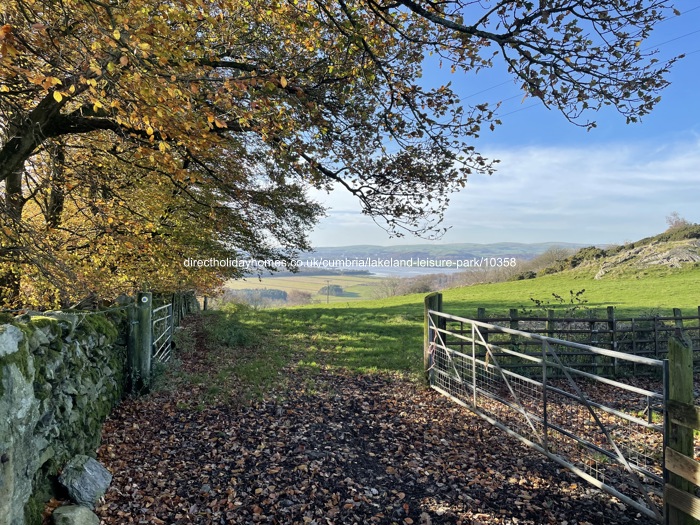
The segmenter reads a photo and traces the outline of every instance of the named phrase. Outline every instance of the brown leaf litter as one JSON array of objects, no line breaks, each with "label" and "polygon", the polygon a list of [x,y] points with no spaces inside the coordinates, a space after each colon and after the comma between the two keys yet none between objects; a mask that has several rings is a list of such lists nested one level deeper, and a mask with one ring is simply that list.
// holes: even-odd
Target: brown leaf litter
[{"label": "brown leaf litter", "polygon": [[115,410],[105,426],[99,458],[114,475],[113,483],[97,512],[104,524],[146,523],[151,524],[406,524],[557,524],[568,525],[653,523],[613,498],[597,490],[439,394],[407,380],[378,375],[359,375],[328,369],[312,374],[290,370],[285,395],[252,404],[193,406],[191,390],[161,391],[140,399],[128,399]]}]

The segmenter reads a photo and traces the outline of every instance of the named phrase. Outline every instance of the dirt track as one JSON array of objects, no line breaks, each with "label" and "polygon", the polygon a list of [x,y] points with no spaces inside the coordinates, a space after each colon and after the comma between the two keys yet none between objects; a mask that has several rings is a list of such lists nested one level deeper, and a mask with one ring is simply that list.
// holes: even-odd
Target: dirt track
[{"label": "dirt track", "polygon": [[345,375],[325,370],[312,376],[292,374],[289,391],[281,398],[252,405],[218,406],[200,409],[190,408],[193,392],[160,392],[148,397],[124,402],[108,420],[98,458],[114,473],[114,481],[97,513],[106,524],[141,523],[196,523],[425,524],[615,524],[652,522],[583,482],[436,393],[406,381],[376,376]]}]

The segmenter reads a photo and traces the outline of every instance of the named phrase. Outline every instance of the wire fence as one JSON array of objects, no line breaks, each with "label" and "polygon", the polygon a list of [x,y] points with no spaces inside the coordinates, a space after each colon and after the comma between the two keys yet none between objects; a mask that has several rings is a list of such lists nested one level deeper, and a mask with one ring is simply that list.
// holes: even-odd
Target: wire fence
[{"label": "wire fence", "polygon": [[151,311],[152,319],[153,358],[162,363],[166,363],[170,360],[172,353],[172,345],[174,330],[174,325],[173,304],[170,303],[154,309]]},{"label": "wire fence", "polygon": [[[659,360],[664,359],[668,351],[668,342],[678,328],[684,331],[692,343],[695,367],[700,367],[700,307],[690,315],[682,313],[681,309],[674,308],[671,315],[651,315],[632,317],[617,318],[613,307],[608,307],[605,316],[599,317],[588,314],[583,316],[556,317],[555,312],[550,310],[547,316],[519,315],[518,310],[512,309],[508,316],[487,316],[485,309],[479,308],[476,320],[486,323],[558,339],[575,342],[632,355],[641,356]],[[569,358],[578,358],[577,366],[598,375],[604,375],[610,377],[622,377],[626,375],[638,375],[643,372],[636,363],[618,359],[593,356],[584,353],[571,354]],[[517,341],[517,350],[527,353],[539,354],[539,341]],[[486,337],[495,343],[516,342],[509,336],[485,330]]]},{"label": "wire fence", "polygon": [[198,309],[198,304],[193,292],[155,295],[149,292],[142,292],[126,304],[102,309],[86,310],[71,309],[39,312],[28,309],[2,310],[21,320],[23,314],[45,316],[54,316],[69,315],[78,320],[73,322],[73,328],[78,328],[89,316],[108,315],[123,312],[120,318],[112,319],[119,334],[118,344],[126,346],[126,367],[128,372],[126,382],[126,390],[130,392],[148,392],[153,373],[152,363],[166,364],[172,360],[175,329],[186,315]]}]

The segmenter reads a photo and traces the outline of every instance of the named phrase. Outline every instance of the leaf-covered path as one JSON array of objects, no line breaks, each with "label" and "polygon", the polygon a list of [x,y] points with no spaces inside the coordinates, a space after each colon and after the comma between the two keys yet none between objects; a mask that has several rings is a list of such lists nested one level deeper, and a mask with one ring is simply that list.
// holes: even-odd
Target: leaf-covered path
[{"label": "leaf-covered path", "polygon": [[600,524],[647,523],[646,519],[597,491],[439,395],[409,381],[387,377],[338,373],[326,369],[313,375],[292,372],[284,398],[245,405],[192,407],[193,391],[160,392],[141,399],[124,401],[107,423],[99,456],[115,476],[99,514],[104,523],[189,523],[444,524],[526,524]]}]

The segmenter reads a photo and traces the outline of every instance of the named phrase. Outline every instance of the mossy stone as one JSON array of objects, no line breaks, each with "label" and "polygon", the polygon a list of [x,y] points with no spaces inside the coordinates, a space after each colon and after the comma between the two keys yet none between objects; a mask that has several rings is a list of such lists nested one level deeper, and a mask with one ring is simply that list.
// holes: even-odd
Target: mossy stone
[{"label": "mossy stone", "polygon": [[25,334],[21,340],[17,341],[17,350],[8,354],[0,355],[0,397],[4,396],[3,370],[11,365],[15,365],[26,380],[31,381],[34,372],[33,368],[30,364],[30,355],[28,350],[28,346],[26,342],[26,333],[22,328],[11,325],[5,325],[0,328],[3,332],[12,331],[16,331],[12,334],[11,338],[19,339],[20,334],[16,330],[19,328]]}]

